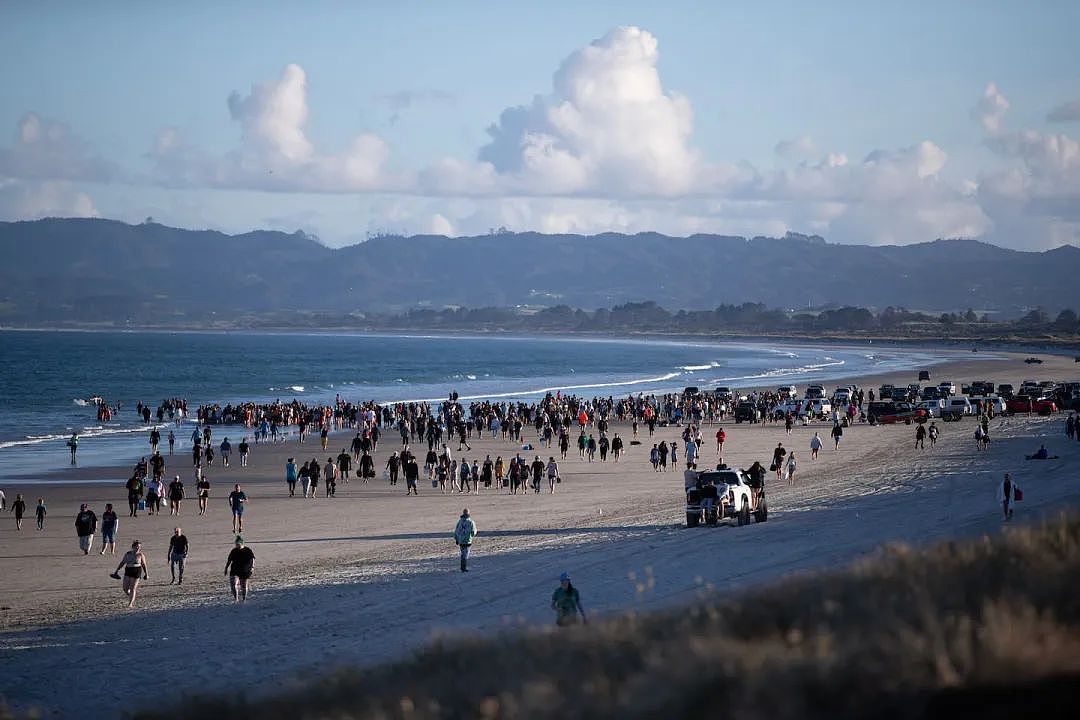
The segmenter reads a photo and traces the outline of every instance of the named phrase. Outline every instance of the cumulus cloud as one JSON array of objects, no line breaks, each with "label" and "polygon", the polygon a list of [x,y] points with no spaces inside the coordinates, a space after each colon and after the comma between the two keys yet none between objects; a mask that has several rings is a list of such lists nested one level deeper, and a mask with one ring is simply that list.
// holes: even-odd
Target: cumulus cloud
[{"label": "cumulus cloud", "polygon": [[41,117],[35,113],[29,111],[19,120],[12,146],[0,149],[0,176],[28,180],[52,180],[105,182],[114,179],[118,173],[116,165],[92,153],[87,145],[79,138],[73,135],[67,125]]},{"label": "cumulus cloud", "polygon": [[992,134],[1000,133],[1002,120],[1010,105],[1008,101],[998,89],[995,82],[989,82],[985,88],[982,96],[976,104],[972,111],[973,115],[981,124],[985,132]]},{"label": "cumulus cloud", "polygon": [[497,173],[507,176],[518,189],[538,194],[569,194],[601,191],[614,194],[675,196],[693,189],[700,163],[697,151],[689,145],[694,121],[690,103],[684,96],[664,90],[656,65],[659,57],[657,39],[648,32],[636,27],[619,27],[566,58],[554,75],[552,92],[536,96],[530,105],[507,108],[488,130],[491,141],[479,150],[479,160],[490,164]]},{"label": "cumulus cloud", "polygon": [[1027,129],[1011,133],[987,132],[986,145],[1006,163],[1005,169],[983,173],[980,177],[978,191],[979,201],[993,219],[995,225],[991,239],[1005,243],[1021,241],[1032,247],[1047,247],[1080,241],[1080,141],[1063,133],[1048,133]]},{"label": "cumulus cloud", "polygon": [[241,143],[237,149],[219,158],[211,158],[187,146],[175,128],[167,128],[159,134],[151,151],[158,176],[167,183],[281,191],[352,192],[393,189],[403,182],[387,171],[389,148],[383,139],[372,133],[362,133],[356,136],[344,150],[337,153],[319,153],[306,133],[309,110],[307,100],[307,75],[299,65],[289,64],[277,81],[253,85],[247,96],[233,91],[226,102],[231,116],[241,127]]},{"label": "cumulus cloud", "polygon": [[65,181],[47,181],[39,182],[0,178],[0,219],[9,220],[37,219],[47,217],[98,217],[100,214],[89,195]]},{"label": "cumulus cloud", "polygon": [[1047,116],[1047,121],[1061,123],[1080,122],[1080,100],[1075,100],[1060,105],[1054,108]]}]

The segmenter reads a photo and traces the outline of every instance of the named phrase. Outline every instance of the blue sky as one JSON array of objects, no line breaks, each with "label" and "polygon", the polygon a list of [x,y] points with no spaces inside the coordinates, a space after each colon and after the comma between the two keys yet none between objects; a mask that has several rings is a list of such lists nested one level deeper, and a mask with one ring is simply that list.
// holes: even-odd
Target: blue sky
[{"label": "blue sky", "polygon": [[502,225],[515,230],[765,234],[818,233],[835,242],[908,243],[964,234],[1011,247],[1040,249],[1080,240],[1080,53],[1074,41],[1080,4],[1064,2],[794,3],[283,3],[6,3],[0,13],[0,219],[26,219],[48,215],[95,215],[138,221],[147,216],[184,227],[304,229],[337,246],[381,230],[473,235]]}]

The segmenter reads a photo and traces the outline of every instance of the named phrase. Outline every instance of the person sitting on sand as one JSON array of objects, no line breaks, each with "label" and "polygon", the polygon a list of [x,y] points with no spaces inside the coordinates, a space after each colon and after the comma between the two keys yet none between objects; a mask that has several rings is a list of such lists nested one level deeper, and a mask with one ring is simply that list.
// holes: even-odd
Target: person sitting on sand
[{"label": "person sitting on sand", "polygon": [[1036,460],[1059,459],[1059,456],[1050,456],[1044,445],[1040,445],[1039,450],[1033,454],[1025,456],[1027,460]]}]

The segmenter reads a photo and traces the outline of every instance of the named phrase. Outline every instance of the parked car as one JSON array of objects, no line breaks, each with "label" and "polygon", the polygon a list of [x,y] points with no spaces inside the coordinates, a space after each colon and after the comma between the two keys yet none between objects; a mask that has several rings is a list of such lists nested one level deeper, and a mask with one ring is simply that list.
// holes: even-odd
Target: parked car
[{"label": "parked car", "polygon": [[1024,360],[1025,363],[1030,364],[1041,364],[1044,362],[1040,358],[1036,357],[1029,357]]},{"label": "parked car", "polygon": [[717,400],[724,401],[731,401],[734,397],[734,393],[728,386],[720,386],[713,392]]},{"label": "parked car", "polygon": [[792,385],[788,385],[784,386],[777,387],[777,393],[780,397],[793,398],[797,397],[797,390],[796,386]]},{"label": "parked car", "polygon": [[817,384],[813,384],[808,386],[805,392],[805,399],[820,399],[825,397],[825,391],[824,386]]},{"label": "parked car", "polygon": [[1004,384],[999,384],[997,387],[997,394],[1007,400],[1013,396],[1014,392],[1014,385],[1006,383]]},{"label": "parked car", "polygon": [[847,387],[838,387],[834,392],[832,398],[837,405],[846,405],[851,401],[852,393],[851,389]]},{"label": "parked car", "polygon": [[[695,527],[702,523],[713,526],[723,520],[734,519],[739,526],[750,525],[752,517],[754,522],[766,522],[768,518],[768,508],[764,487],[752,488],[747,475],[742,470],[723,468],[686,475],[684,481],[684,488],[686,495],[686,527]],[[712,500],[707,496],[709,485],[716,488],[717,500]]]},{"label": "parked car", "polygon": [[924,410],[918,409],[914,404],[906,402],[878,401],[870,404],[867,413],[872,422],[886,424],[900,423],[923,422],[929,417],[929,413]]},{"label": "parked car", "polygon": [[923,400],[932,400],[939,399],[941,392],[936,386],[927,386],[921,391],[920,396]]},{"label": "parked car", "polygon": [[754,403],[748,401],[744,401],[737,404],[734,411],[734,421],[738,424],[744,421],[754,422],[757,408]]},{"label": "parked car", "polygon": [[929,370],[920,370],[918,375],[918,379],[920,382],[925,381],[929,381],[931,377]]},{"label": "parked car", "polygon": [[974,411],[973,407],[968,397],[964,395],[956,395],[943,400],[945,406],[942,412],[942,419],[946,421],[952,420],[957,421],[968,415],[972,415]]},{"label": "parked car", "polygon": [[943,395],[948,396],[955,395],[957,392],[957,388],[955,384],[951,381],[943,381],[938,384],[939,389]]},{"label": "parked car", "polygon": [[891,399],[894,386],[890,384],[883,384],[879,389],[878,400],[885,401]]}]

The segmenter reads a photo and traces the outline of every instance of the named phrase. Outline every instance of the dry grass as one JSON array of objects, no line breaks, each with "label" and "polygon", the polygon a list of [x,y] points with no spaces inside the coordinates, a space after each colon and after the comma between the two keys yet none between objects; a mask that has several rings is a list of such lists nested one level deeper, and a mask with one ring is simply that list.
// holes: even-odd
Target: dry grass
[{"label": "dry grass", "polygon": [[[463,718],[625,718],[733,716],[745,719],[981,717],[1075,717],[1070,703],[1080,682],[1080,517],[1072,516],[1032,529],[1014,529],[1001,536],[916,550],[903,546],[885,547],[874,557],[842,571],[795,579],[735,598],[704,597],[692,606],[668,612],[624,616],[586,628],[535,631],[482,641],[449,641],[426,648],[408,662],[366,670],[343,671],[300,690],[244,702],[221,698],[192,699],[166,713],[141,716],[171,718]],[[268,656],[288,649],[267,647]]]}]

